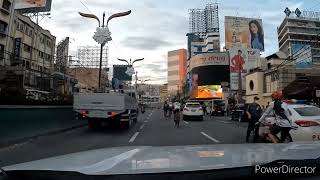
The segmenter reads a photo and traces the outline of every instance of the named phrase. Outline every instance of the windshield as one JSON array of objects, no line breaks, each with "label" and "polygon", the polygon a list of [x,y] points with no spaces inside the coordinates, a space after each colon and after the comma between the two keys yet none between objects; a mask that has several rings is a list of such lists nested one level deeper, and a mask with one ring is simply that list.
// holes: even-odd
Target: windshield
[{"label": "windshield", "polygon": [[191,108],[199,108],[200,106],[200,104],[186,104],[186,107]]},{"label": "windshield", "polygon": [[299,108],[294,108],[295,111],[301,116],[320,116],[320,108],[316,107],[301,107]]},{"label": "windshield", "polygon": [[[125,174],[163,170],[167,172],[236,167],[257,164],[287,157],[276,152],[297,152],[289,158],[309,158],[314,154],[295,146],[281,150],[272,148],[286,146],[290,143],[320,143],[320,125],[301,116],[320,116],[320,11],[320,1],[302,0],[130,0],[0,0],[0,168],[27,162],[50,158],[49,162],[40,161],[36,168],[48,170],[74,170],[94,174],[111,171]],[[274,105],[274,99],[282,99],[287,105],[271,112],[269,107]],[[285,123],[273,122],[267,125],[258,123],[266,119],[278,121],[280,116]],[[31,163],[20,167],[35,167]],[[320,157],[320,151],[315,153]]]}]

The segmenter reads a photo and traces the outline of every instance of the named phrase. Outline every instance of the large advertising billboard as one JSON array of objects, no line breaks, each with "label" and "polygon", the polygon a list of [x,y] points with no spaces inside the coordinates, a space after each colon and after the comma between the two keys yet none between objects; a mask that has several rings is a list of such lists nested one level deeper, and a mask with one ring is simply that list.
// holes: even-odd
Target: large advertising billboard
[{"label": "large advertising billboard", "polygon": [[214,53],[204,53],[193,56],[190,60],[190,69],[192,69],[196,67],[202,66],[215,65],[229,65],[229,60],[228,53],[224,52],[216,52]]},{"label": "large advertising billboard", "polygon": [[249,18],[239,17],[226,16],[225,19],[225,39],[226,49],[230,49],[234,47],[241,47],[246,48],[257,49],[261,51],[264,51],[264,33],[263,29],[262,20],[260,19]]},{"label": "large advertising billboard", "polygon": [[230,78],[230,66],[228,65],[223,65],[219,66],[202,66],[194,68],[192,70],[189,76],[190,80],[190,95],[194,98],[195,98],[199,95],[197,95],[199,87],[203,86],[212,85],[221,85],[222,82],[229,82]]},{"label": "large advertising billboard", "polygon": [[295,67],[298,69],[311,69],[312,67],[312,55],[311,46],[309,45],[294,43],[291,46],[292,56],[295,61]]},{"label": "large advertising billboard", "polygon": [[23,13],[27,13],[44,12],[49,12],[51,9],[52,0],[15,0],[15,9]]},{"label": "large advertising billboard", "polygon": [[231,90],[238,90],[239,76],[239,71],[241,72],[242,80],[242,89],[245,90],[245,78],[244,76],[252,69],[256,66],[257,62],[260,57],[260,53],[259,50],[248,49],[240,47],[241,48],[233,48],[229,50],[230,58],[230,86]]},{"label": "large advertising billboard", "polygon": [[215,98],[222,99],[223,97],[222,89],[221,85],[207,85],[205,86],[198,86],[197,91],[195,94],[196,95],[192,98],[202,99],[211,98]]}]

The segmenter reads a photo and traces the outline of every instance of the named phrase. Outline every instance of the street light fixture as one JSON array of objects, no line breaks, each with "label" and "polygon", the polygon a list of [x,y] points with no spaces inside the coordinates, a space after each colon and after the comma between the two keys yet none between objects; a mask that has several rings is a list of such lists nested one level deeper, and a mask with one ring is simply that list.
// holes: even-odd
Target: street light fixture
[{"label": "street light fixture", "polygon": [[130,57],[130,60],[129,61],[125,59],[116,58],[120,61],[126,62],[129,66],[133,66],[134,63],[140,61],[144,60],[144,58],[138,59],[136,59],[132,61]]},{"label": "street light fixture", "polygon": [[83,13],[79,12],[79,14],[83,17],[95,19],[98,21],[98,28],[96,28],[96,31],[94,37],[93,35],[94,40],[100,44],[101,44],[100,55],[99,73],[99,77],[98,86],[100,91],[101,89],[101,78],[102,64],[102,60],[103,48],[104,46],[107,42],[112,40],[110,30],[109,32],[108,24],[111,19],[115,18],[129,15],[131,12],[131,10],[128,11],[119,13],[118,13],[111,15],[107,20],[106,27],[104,23],[105,21],[105,11],[103,14],[102,25],[100,24],[100,20],[96,15]]}]

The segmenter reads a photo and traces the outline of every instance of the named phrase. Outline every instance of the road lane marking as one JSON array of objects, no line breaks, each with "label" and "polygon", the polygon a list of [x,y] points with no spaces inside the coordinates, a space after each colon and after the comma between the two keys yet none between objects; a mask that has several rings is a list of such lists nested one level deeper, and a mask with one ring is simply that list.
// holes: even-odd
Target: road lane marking
[{"label": "road lane marking", "polygon": [[142,124],[140,128],[141,131],[144,127],[145,125],[146,124]]},{"label": "road lane marking", "polygon": [[227,124],[231,124],[232,122],[225,121],[217,120],[216,121],[218,122]]},{"label": "road lane marking", "polygon": [[129,141],[131,143],[134,141],[139,134],[139,132],[136,132],[131,138]]},{"label": "road lane marking", "polygon": [[189,124],[188,122],[184,121],[184,123]]},{"label": "road lane marking", "polygon": [[216,143],[218,143],[221,142],[216,139],[210,136],[203,132],[201,132],[202,135],[215,142]]},{"label": "road lane marking", "polygon": [[144,123],[147,123],[149,121],[145,120]]}]

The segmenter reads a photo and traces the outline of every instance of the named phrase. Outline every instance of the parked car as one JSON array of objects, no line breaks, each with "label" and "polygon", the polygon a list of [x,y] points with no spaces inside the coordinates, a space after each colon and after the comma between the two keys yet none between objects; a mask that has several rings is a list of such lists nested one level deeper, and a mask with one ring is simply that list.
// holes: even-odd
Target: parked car
[{"label": "parked car", "polygon": [[201,104],[197,102],[189,102],[188,104],[187,102],[183,110],[183,120],[194,119],[201,120],[202,122],[203,118],[203,112]]},{"label": "parked car", "polygon": [[219,115],[224,116],[225,114],[225,105],[223,104],[217,104],[212,108],[211,115],[214,116],[218,116]]},{"label": "parked car", "polygon": [[[297,128],[291,129],[290,133],[293,142],[302,141],[320,141],[320,108],[312,105],[307,105],[302,102],[304,101],[289,100],[283,102],[282,106],[285,110],[286,115],[288,118],[292,126]],[[275,117],[273,108],[273,104],[272,102],[260,119],[259,121],[266,121],[270,122],[275,121]]]},{"label": "parked car", "polygon": [[237,104],[233,110],[231,110],[231,120],[232,120],[240,122],[247,122],[249,121],[248,116],[246,112],[248,108],[249,104]]}]

